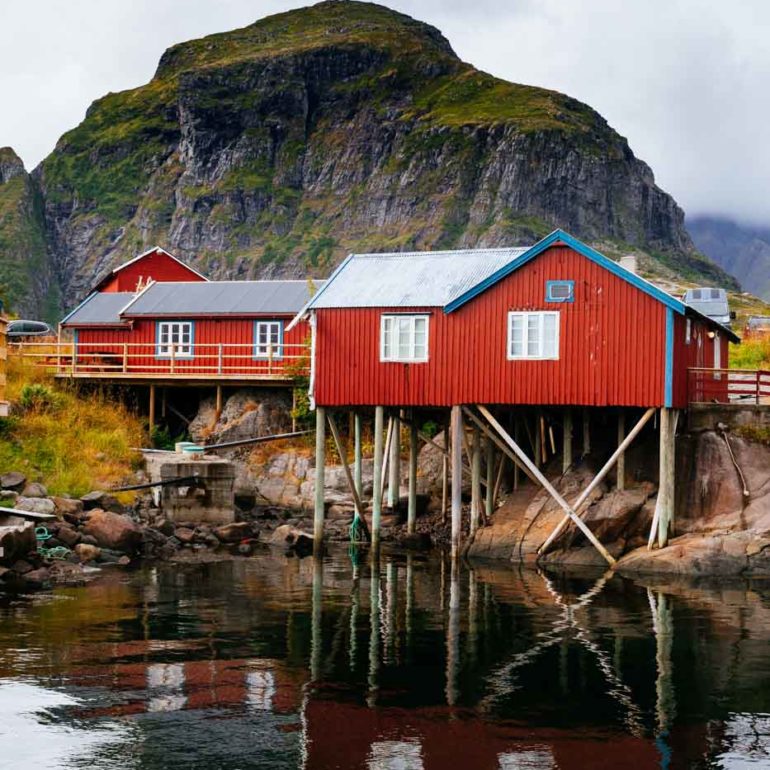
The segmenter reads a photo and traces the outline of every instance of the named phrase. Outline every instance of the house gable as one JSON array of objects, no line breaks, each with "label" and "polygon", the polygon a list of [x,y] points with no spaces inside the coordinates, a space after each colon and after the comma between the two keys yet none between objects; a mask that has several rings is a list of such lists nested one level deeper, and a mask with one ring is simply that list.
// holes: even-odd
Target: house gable
[{"label": "house gable", "polygon": [[117,267],[97,282],[94,290],[102,293],[117,292],[136,292],[150,281],[161,282],[177,281],[182,282],[199,282],[208,280],[205,276],[160,247],[156,247]]}]

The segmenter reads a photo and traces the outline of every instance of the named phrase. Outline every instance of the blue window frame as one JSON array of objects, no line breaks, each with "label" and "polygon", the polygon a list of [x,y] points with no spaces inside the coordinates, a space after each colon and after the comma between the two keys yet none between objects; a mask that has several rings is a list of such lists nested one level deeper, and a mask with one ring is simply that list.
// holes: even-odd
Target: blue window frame
[{"label": "blue window frame", "polygon": [[545,298],[546,302],[555,302],[557,303],[574,302],[574,280],[557,280],[555,281],[546,281],[546,294]]},{"label": "blue window frame", "polygon": [[254,331],[254,358],[264,360],[271,359],[279,359],[283,357],[284,320],[266,320],[255,320]]},{"label": "blue window frame", "polygon": [[195,321],[187,321],[169,320],[169,321],[156,321],[156,359],[170,359],[172,355],[176,359],[189,359],[194,357]]}]

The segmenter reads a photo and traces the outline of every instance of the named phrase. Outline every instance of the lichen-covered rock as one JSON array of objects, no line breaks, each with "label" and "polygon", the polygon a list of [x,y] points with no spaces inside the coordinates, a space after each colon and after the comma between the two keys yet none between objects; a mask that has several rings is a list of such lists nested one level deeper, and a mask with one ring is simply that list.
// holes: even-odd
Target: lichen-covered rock
[{"label": "lichen-covered rock", "polygon": [[103,491],[93,491],[88,493],[80,498],[85,510],[99,509],[118,513],[122,513],[124,509],[121,503],[114,496],[107,492]]},{"label": "lichen-covered rock", "polygon": [[16,509],[40,514],[51,515],[55,514],[56,507],[53,501],[47,498],[35,497],[23,497],[19,496],[16,501],[15,506]]},{"label": "lichen-covered rock", "polygon": [[14,471],[4,473],[0,474],[0,486],[2,489],[6,489],[18,491],[22,489],[26,483],[26,476],[20,472]]},{"label": "lichen-covered rock", "polygon": [[101,549],[97,546],[84,543],[79,543],[74,547],[74,551],[81,563],[86,563],[96,561],[101,555]]},{"label": "lichen-covered rock", "polygon": [[41,482],[28,482],[23,488],[21,493],[24,497],[35,498],[43,498],[48,496],[47,488]]},{"label": "lichen-covered rock", "polygon": [[88,519],[83,529],[84,534],[94,537],[99,547],[126,552],[134,552],[142,543],[142,530],[134,521],[127,516],[109,511],[96,509],[91,511]]}]

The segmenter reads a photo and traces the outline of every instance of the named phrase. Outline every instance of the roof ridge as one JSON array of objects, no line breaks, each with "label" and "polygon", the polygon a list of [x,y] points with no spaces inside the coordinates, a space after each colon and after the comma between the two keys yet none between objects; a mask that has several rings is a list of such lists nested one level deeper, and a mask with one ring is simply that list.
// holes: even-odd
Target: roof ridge
[{"label": "roof ridge", "polygon": [[532,247],[526,246],[503,246],[499,247],[479,248],[464,248],[440,250],[409,251],[401,252],[370,252],[354,253],[350,256],[354,258],[397,258],[409,256],[454,256],[464,253],[480,254],[495,253],[510,251],[525,251]]}]

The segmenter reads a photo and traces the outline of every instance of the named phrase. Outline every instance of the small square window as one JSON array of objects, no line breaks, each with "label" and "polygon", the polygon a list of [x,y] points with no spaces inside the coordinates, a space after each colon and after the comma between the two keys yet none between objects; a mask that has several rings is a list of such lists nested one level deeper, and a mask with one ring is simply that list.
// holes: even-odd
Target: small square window
[{"label": "small square window", "polygon": [[394,362],[426,362],[428,358],[428,315],[382,315],[381,323],[380,360]]},{"label": "small square window", "polygon": [[557,281],[546,281],[546,302],[574,302],[574,281],[570,280],[561,280]]},{"label": "small square window", "polygon": [[283,354],[283,321],[257,321],[255,325],[255,347],[254,356],[258,359],[269,359],[282,358]]}]

